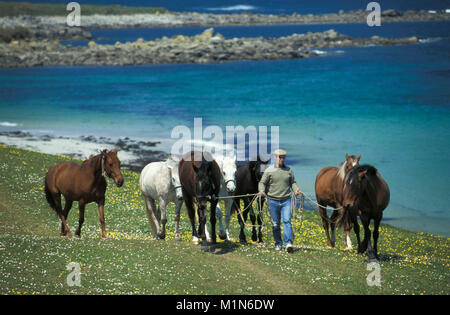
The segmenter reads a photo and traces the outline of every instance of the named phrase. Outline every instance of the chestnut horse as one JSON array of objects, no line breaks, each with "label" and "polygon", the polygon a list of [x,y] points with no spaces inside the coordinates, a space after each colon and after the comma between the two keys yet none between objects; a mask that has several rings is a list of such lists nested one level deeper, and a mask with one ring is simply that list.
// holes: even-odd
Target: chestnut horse
[{"label": "chestnut horse", "polygon": [[[61,236],[71,237],[71,234],[66,222],[68,214],[72,206],[73,201],[78,201],[79,205],[79,225],[75,233],[76,237],[80,237],[82,225],[84,221],[84,217],[85,205],[95,201],[98,205],[99,217],[103,238],[107,237],[105,228],[104,213],[105,193],[107,185],[105,176],[111,177],[119,188],[123,185],[124,180],[120,170],[120,162],[117,156],[117,148],[108,153],[105,149],[99,154],[91,157],[80,165],[70,162],[64,162],[56,165],[50,168],[45,177],[45,193],[47,201],[51,207],[55,210],[61,221]],[[65,198],[65,206],[62,210],[61,199],[61,193]]]},{"label": "chestnut horse", "polygon": [[[342,204],[344,208],[343,216],[338,223],[347,225],[353,223],[355,233],[357,237],[358,245],[358,253],[364,253],[368,248],[368,253],[369,259],[378,258],[377,247],[379,232],[379,225],[382,218],[384,209],[388,206],[390,199],[390,191],[388,186],[375,167],[368,165],[362,165],[354,168],[347,174],[344,180],[343,191],[343,200]],[[360,216],[364,229],[364,240],[360,244],[359,227],[357,219],[358,214]],[[371,218],[374,220],[374,227],[373,236],[374,244],[373,249],[370,242],[371,236],[371,232],[369,227]]]},{"label": "chestnut horse", "polygon": [[[215,228],[216,220],[216,208],[221,185],[221,172],[219,166],[213,159],[210,153],[206,152],[193,151],[184,154],[179,164],[179,176],[182,189],[183,197],[191,224],[192,228],[193,243],[198,243],[198,237],[202,237],[202,250],[207,250],[207,243],[205,230],[206,218],[205,212],[208,200],[210,203],[211,238],[212,244],[216,244],[216,232]],[[195,217],[194,200],[196,201],[199,224],[198,233],[195,227]]]},{"label": "chestnut horse", "polygon": [[[338,217],[342,216],[343,211],[342,204],[342,186],[345,175],[354,167],[359,164],[359,162],[361,155],[357,157],[353,155],[349,157],[346,153],[346,161],[342,163],[340,167],[325,167],[319,172],[316,178],[315,186],[316,200],[319,205],[317,210],[321,218],[327,239],[328,246],[333,247],[335,246],[335,225]],[[349,236],[351,227],[350,225],[345,225],[344,229],[346,236],[346,249],[352,249],[351,241]],[[330,221],[328,217],[326,209],[327,205],[340,210],[334,210]],[[329,221],[331,226],[332,237],[330,238],[328,226]]]}]

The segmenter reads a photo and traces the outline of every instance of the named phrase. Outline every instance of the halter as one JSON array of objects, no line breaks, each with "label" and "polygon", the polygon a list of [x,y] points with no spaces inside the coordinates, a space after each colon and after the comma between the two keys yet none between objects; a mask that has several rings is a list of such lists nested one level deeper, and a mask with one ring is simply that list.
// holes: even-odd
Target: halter
[{"label": "halter", "polygon": [[230,179],[226,181],[225,182],[225,187],[228,183],[229,182],[233,182],[235,185],[235,179]]},{"label": "halter", "polygon": [[179,185],[174,187],[175,191],[178,189],[183,188],[181,187],[183,186]]}]

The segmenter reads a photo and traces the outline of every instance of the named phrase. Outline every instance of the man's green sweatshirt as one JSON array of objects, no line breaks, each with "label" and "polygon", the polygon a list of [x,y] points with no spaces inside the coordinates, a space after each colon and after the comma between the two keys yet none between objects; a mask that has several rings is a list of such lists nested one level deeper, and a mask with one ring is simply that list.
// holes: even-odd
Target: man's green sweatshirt
[{"label": "man's green sweatshirt", "polygon": [[298,189],[294,176],[293,171],[288,167],[278,168],[271,164],[265,171],[259,183],[258,187],[259,191],[265,191],[267,195],[270,199],[281,200],[285,200],[291,196],[291,188],[294,192]]}]

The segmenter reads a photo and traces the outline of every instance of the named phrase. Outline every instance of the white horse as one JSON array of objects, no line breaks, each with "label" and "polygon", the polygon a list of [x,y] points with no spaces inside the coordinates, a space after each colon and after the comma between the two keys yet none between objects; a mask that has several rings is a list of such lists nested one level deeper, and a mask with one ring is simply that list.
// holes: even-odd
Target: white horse
[{"label": "white horse", "polygon": [[[231,197],[236,189],[236,177],[235,177],[237,168],[236,163],[236,155],[231,156],[215,156],[214,159],[218,164],[220,168],[222,174],[221,179],[221,186],[219,194],[219,197]],[[225,229],[224,229],[222,221],[223,214],[218,203],[216,210],[216,217],[219,223],[219,236],[221,239],[230,241],[229,228],[231,216],[231,211],[233,200],[233,198],[226,198],[224,200],[226,212],[225,217]]]},{"label": "white horse", "polygon": [[[166,211],[167,204],[170,202],[176,203],[176,230],[175,239],[181,239],[178,226],[180,209],[182,205],[183,201],[181,185],[178,172],[178,165],[179,161],[175,157],[171,156],[166,161],[158,162],[152,162],[145,166],[140,175],[140,189],[144,197],[149,221],[153,236],[157,239],[165,239],[166,232],[165,227],[167,222]],[[155,203],[156,199],[158,202],[158,208]]]}]

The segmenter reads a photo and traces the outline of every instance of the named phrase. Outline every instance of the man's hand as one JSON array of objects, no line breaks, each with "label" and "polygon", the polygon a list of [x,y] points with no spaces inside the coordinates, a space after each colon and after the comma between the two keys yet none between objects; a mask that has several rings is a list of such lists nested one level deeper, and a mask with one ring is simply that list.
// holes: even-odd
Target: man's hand
[{"label": "man's hand", "polygon": [[259,193],[260,193],[261,197],[265,197],[266,196],[264,191],[261,190]]},{"label": "man's hand", "polygon": [[294,192],[295,196],[296,196],[300,194],[302,192],[298,189]]}]

